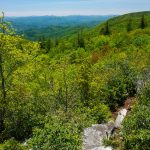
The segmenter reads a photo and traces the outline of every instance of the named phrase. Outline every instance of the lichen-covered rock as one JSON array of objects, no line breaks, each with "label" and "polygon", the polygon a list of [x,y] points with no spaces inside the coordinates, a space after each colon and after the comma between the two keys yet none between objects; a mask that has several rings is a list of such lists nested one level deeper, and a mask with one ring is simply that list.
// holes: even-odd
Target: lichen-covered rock
[{"label": "lichen-covered rock", "polygon": [[112,150],[112,148],[110,147],[104,147],[103,144],[103,139],[105,138],[109,138],[110,135],[112,130],[113,130],[114,126],[114,123],[112,122],[110,122],[106,124],[96,124],[91,126],[93,127],[86,128],[84,131],[84,135],[83,148],[81,149],[86,150]]},{"label": "lichen-covered rock", "polygon": [[109,138],[113,133],[114,131],[115,133],[115,128],[120,128],[122,123],[122,122],[126,116],[127,114],[127,109],[123,108],[125,109],[121,109],[118,113],[118,115],[116,119],[115,123],[111,121],[106,124],[96,124],[91,126],[93,127],[86,128],[84,131],[83,143],[83,147],[82,150],[112,150],[114,149],[110,146],[105,147],[103,144],[103,139],[109,139]]}]

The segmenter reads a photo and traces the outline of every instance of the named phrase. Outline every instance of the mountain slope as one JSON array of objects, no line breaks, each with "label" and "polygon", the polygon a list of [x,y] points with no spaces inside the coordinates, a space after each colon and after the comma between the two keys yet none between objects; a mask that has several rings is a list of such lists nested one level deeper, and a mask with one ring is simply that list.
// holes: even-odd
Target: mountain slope
[{"label": "mountain slope", "polygon": [[11,22],[13,26],[19,30],[25,30],[31,28],[42,28],[47,27],[52,25],[53,26],[71,26],[86,25],[90,25],[94,24],[95,25],[112,17],[114,17],[111,15],[109,16],[39,16],[21,17],[7,17],[6,20]]},{"label": "mountain slope", "polygon": [[[129,97],[135,96],[135,102],[133,108],[123,124],[123,131],[121,128],[121,134],[122,147],[118,150],[134,150],[149,149],[150,145],[149,141],[150,137],[150,104],[149,87],[150,64],[149,60],[150,56],[150,27],[143,29],[134,29],[129,32],[115,33],[105,36],[98,33],[100,28],[87,31],[83,31],[68,38],[63,38],[53,44],[50,40],[38,42],[26,40],[21,37],[7,34],[0,33],[0,67],[1,71],[0,78],[0,83],[6,85],[0,92],[0,105],[2,108],[0,120],[1,127],[0,134],[0,149],[8,150],[19,149],[34,149],[45,150],[49,149],[54,150],[61,149],[78,150],[82,149],[82,141],[83,130],[93,124],[99,124],[107,122],[111,119],[111,114],[124,104],[125,100]],[[111,145],[115,148],[119,145],[118,137],[114,137],[105,143]],[[118,19],[115,21],[116,31],[119,31],[119,26],[117,29]],[[23,145],[21,143],[29,138]],[[97,27],[102,27],[106,24],[104,24]],[[124,20],[124,24],[128,23]]]},{"label": "mountain slope", "polygon": [[109,15],[111,16],[58,16],[40,16],[22,17],[7,17],[6,20],[7,21],[11,22],[13,27],[16,29],[17,34],[21,35],[23,34],[25,38],[32,40],[37,40],[41,37],[64,37],[68,36],[67,37],[72,35],[78,31],[79,27],[83,27],[85,28],[92,27],[109,19],[114,16]]},{"label": "mountain slope", "polygon": [[[115,17],[108,20],[110,31],[113,33],[121,32],[125,32],[127,31],[127,27],[129,23],[130,22],[132,30],[136,29],[140,27],[141,21],[142,16],[144,16],[144,19],[147,27],[150,27],[150,11],[146,11],[144,12],[139,12],[131,13]],[[95,33],[100,33],[100,32],[104,27],[105,29],[105,23],[98,25],[94,30]]]}]

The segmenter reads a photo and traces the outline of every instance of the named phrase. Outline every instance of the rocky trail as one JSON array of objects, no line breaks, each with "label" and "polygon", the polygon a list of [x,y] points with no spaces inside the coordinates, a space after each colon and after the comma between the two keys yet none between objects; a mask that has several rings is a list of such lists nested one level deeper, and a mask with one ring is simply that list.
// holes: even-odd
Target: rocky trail
[{"label": "rocky trail", "polygon": [[132,102],[133,104],[134,97],[130,97],[125,101],[124,106],[119,108],[117,111],[112,113],[112,116],[113,120],[107,123],[103,124],[96,124],[91,126],[91,127],[84,129],[83,140],[83,145],[82,150],[113,150],[113,147],[109,146],[105,147],[103,144],[103,139],[109,139],[116,131],[116,130],[120,128],[123,121],[126,116],[130,110],[131,108]]}]

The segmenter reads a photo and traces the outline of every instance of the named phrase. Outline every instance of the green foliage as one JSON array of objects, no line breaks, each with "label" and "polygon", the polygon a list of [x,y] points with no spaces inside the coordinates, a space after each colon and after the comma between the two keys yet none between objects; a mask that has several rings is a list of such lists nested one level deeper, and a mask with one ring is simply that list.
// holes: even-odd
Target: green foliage
[{"label": "green foliage", "polygon": [[32,115],[33,111],[31,109],[31,104],[27,103],[25,98],[24,97],[20,95],[20,100],[17,96],[14,103],[13,100],[8,104],[8,106],[5,119],[5,130],[3,131],[3,135],[6,139],[7,138],[15,137],[16,140],[24,140],[25,138],[29,138],[32,132],[32,128],[36,125],[37,121],[36,123],[37,120],[33,114]]},{"label": "green foliage", "polygon": [[130,17],[127,25],[127,30],[129,33],[132,29],[132,21]]},{"label": "green foliage", "polygon": [[81,101],[86,105],[88,105],[88,102],[90,97],[89,93],[90,95],[89,90],[89,79],[90,81],[89,76],[90,72],[90,68],[89,64],[88,64],[81,66],[80,74],[79,72],[80,78],[78,79],[81,79],[77,82],[79,82],[80,98]]},{"label": "green foliage", "polygon": [[109,22],[107,20],[106,25],[104,35],[110,35]]},{"label": "green foliage", "polygon": [[106,16],[61,16],[63,17],[57,16],[43,16],[33,17],[35,16],[27,17],[7,17],[6,20],[12,23],[12,25],[16,30],[17,34],[22,35],[26,38],[30,40],[38,40],[39,38],[44,36],[44,37],[48,38],[49,36],[52,38],[64,38],[69,37],[77,33],[78,31],[79,26],[86,29],[93,27],[98,24],[112,17],[113,16],[110,15]]},{"label": "green foliage", "polygon": [[102,101],[108,105],[111,109],[112,110],[114,110],[119,107],[117,106],[122,106],[124,103],[125,99],[129,96],[134,96],[134,95],[136,92],[136,85],[135,87],[136,80],[134,70],[133,70],[129,67],[127,62],[125,61],[127,60],[123,60],[123,61],[116,62],[113,64],[112,64],[114,68],[114,65],[117,65],[116,71],[111,76],[108,80],[106,85],[101,88],[101,97]]},{"label": "green foliage", "polygon": [[143,29],[146,27],[144,15],[142,15],[141,20],[140,28]]},{"label": "green foliage", "polygon": [[[26,40],[21,37],[8,34],[0,33],[0,121],[0,139],[3,143],[5,147],[11,147],[16,148],[14,142],[20,149],[19,144],[15,140],[22,142],[26,139],[31,138],[28,142],[29,148],[38,149],[81,149],[82,141],[82,135],[83,129],[94,123],[98,123],[107,122],[111,115],[110,110],[114,110],[123,105],[126,98],[137,94],[136,86],[141,74],[148,75],[148,71],[143,70],[149,70],[150,30],[148,27],[145,29],[135,29],[135,18],[132,19],[133,30],[128,33],[123,31],[118,33],[114,33],[108,36],[96,34],[94,32],[80,31],[78,37],[75,35],[69,38],[63,38],[55,41],[51,39],[41,39],[41,42],[33,42]],[[141,91],[138,102],[131,114],[124,124],[124,129],[125,149],[131,149],[136,145],[137,149],[142,145],[147,148],[149,137],[149,90]],[[117,28],[119,32],[119,21],[122,21],[122,16],[118,22],[118,18],[109,21],[109,27],[112,31]],[[126,31],[127,20],[125,21],[125,30]],[[118,26],[114,27],[113,22]],[[148,19],[147,14],[144,19]],[[14,140],[10,140],[13,136]],[[139,16],[138,21],[139,24]]]},{"label": "green foliage", "polygon": [[4,145],[3,143],[0,147],[0,150],[28,150],[16,141],[13,139],[11,139],[6,141],[5,140]]},{"label": "green foliage", "polygon": [[101,29],[100,33],[104,35],[110,35],[111,31],[110,33],[109,22],[107,21],[104,28]]},{"label": "green foliage", "polygon": [[[109,20],[109,30],[111,30],[111,34],[114,34],[122,32],[127,32],[128,26],[131,30],[130,22],[130,18],[132,18],[132,30],[134,30],[140,28],[142,27],[140,26],[144,26],[141,28],[145,27],[143,28],[148,27],[150,27],[150,12],[148,11],[144,11],[146,12],[141,12],[131,13],[115,17],[114,17],[110,19]],[[106,23],[103,23],[99,25],[91,32],[95,32],[94,36],[95,35],[98,35],[100,30],[101,32],[99,33],[105,33],[105,31]],[[144,17],[144,18],[142,17],[143,15]]]},{"label": "green foliage", "polygon": [[149,43],[150,37],[147,35],[139,35],[137,38],[137,36],[132,40],[132,44],[136,46],[136,47],[140,47],[141,48],[143,46],[147,46]]},{"label": "green foliage", "polygon": [[59,113],[58,111],[56,116],[46,116],[44,123],[45,121],[45,123],[43,128],[36,128],[34,131],[32,139],[28,142],[31,148],[36,149],[45,149],[43,150],[50,149],[74,149],[72,150],[77,149],[77,150],[81,149],[82,145],[82,135],[83,128],[88,127],[92,122],[99,123],[104,122],[102,121],[107,121],[110,117],[111,116],[109,110],[107,106],[98,102],[96,103],[92,103],[91,102],[90,107],[83,108],[82,104],[78,106],[78,109],[74,110],[72,110],[72,112],[65,113],[61,111]]},{"label": "green foliage", "polygon": [[110,43],[110,38],[106,36],[101,36],[96,39],[94,39],[96,43],[95,42],[95,47],[99,47],[97,48],[102,49],[103,46],[111,44]]},{"label": "green foliage", "polygon": [[[0,41],[1,45],[0,49],[1,61],[1,78],[2,80],[0,81],[1,87],[0,96],[1,94],[1,104],[2,108],[0,114],[1,112],[1,125],[5,127],[4,128],[2,132],[3,133],[3,137],[2,139],[7,137],[14,136],[14,133],[17,139],[21,139],[21,137],[25,137],[26,134],[30,134],[31,132],[25,132],[29,129],[25,128],[27,127],[29,122],[24,121],[28,124],[25,125],[26,124],[22,125],[25,126],[20,130],[21,126],[23,122],[20,120],[22,120],[29,117],[27,115],[23,113],[24,109],[21,103],[27,98],[23,97],[28,93],[24,93],[25,89],[21,89],[21,85],[16,86],[18,83],[14,81],[16,73],[20,68],[24,66],[30,61],[32,61],[37,53],[38,49],[38,45],[37,43],[33,43],[23,40],[21,37],[1,34],[0,37]],[[20,97],[18,96],[22,93]],[[30,131],[32,130],[31,127]]]},{"label": "green foliage", "polygon": [[124,143],[124,149],[129,150],[127,149],[139,150],[143,149],[141,150],[149,149],[150,145],[149,141],[150,139],[150,113],[149,109],[150,105],[149,92],[149,87],[147,84],[139,96],[139,100],[137,104],[135,105],[133,110],[132,111],[130,115],[125,121],[123,127],[123,135],[125,140]]},{"label": "green foliage", "polygon": [[119,141],[115,140],[111,137],[112,138],[106,139],[107,138],[103,139],[103,145],[107,146],[111,146],[116,149],[119,147]]},{"label": "green foliage", "polygon": [[117,76],[113,76],[115,77],[112,77],[112,79],[108,81],[107,85],[108,83],[108,86],[106,88],[108,91],[105,92],[106,96],[108,96],[107,102],[106,102],[112,110],[117,108],[119,106],[123,105],[123,103],[125,99],[127,96],[126,82],[124,79],[124,77]]},{"label": "green foliage", "polygon": [[80,29],[78,33],[77,40],[77,47],[81,48],[85,48],[85,44],[83,32],[83,29]]},{"label": "green foliage", "polygon": [[98,101],[96,102],[91,102],[89,112],[89,117],[97,123],[100,124],[104,122],[107,122],[108,120],[111,116],[110,110],[109,110],[108,106],[103,104]]},{"label": "green foliage", "polygon": [[28,143],[31,145],[32,149],[41,150],[52,150],[50,149],[56,150],[61,149],[59,150],[67,149],[72,150],[76,150],[81,149],[81,138],[80,133],[76,125],[72,122],[68,122],[68,120],[57,118],[59,117],[53,117],[50,119],[49,117],[47,124],[46,122],[43,129],[35,129],[32,140]]}]

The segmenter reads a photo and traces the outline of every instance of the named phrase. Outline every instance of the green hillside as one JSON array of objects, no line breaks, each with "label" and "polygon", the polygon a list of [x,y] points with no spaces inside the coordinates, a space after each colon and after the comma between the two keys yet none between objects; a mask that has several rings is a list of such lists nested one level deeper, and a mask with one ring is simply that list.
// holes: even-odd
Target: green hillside
[{"label": "green hillside", "polygon": [[39,40],[40,37],[50,37],[54,38],[67,37],[72,35],[75,33],[77,33],[77,30],[82,27],[83,28],[90,28],[95,26],[113,17],[113,16],[109,15],[111,16],[61,16],[39,16],[21,17],[8,17],[7,16],[6,21],[9,21],[16,30],[17,34],[22,35],[24,35],[25,38],[32,40]]},{"label": "green hillside", "polygon": [[[113,33],[121,32],[125,32],[127,31],[127,27],[130,22],[131,26],[131,30],[137,29],[139,28],[141,24],[141,19],[143,15],[144,17],[146,26],[149,27],[150,27],[150,11],[146,11],[144,12],[140,12],[127,14],[120,16],[115,17],[111,19],[110,18],[108,22],[109,22],[110,31]],[[95,32],[97,33],[101,33],[99,32],[103,29],[101,28],[105,28],[105,23],[104,23],[100,25],[95,28]]]},{"label": "green hillside", "polygon": [[68,37],[72,36],[72,35],[77,33],[80,27],[76,26],[77,27],[68,26],[62,27],[64,26],[48,26],[50,27],[42,28],[38,28],[40,29],[35,28],[31,28],[27,30],[23,31],[18,31],[18,34],[22,35],[26,38],[30,40],[38,40],[42,37],[49,38],[49,37],[54,38],[59,38]]},{"label": "green hillside", "polygon": [[[112,146],[117,150],[148,150],[150,146],[149,139],[150,141],[150,79],[150,26],[147,25],[142,28],[138,26],[144,13],[144,21],[149,24],[149,12],[141,12],[132,14],[135,26],[130,31],[126,32],[126,27],[130,14],[117,17],[109,20],[109,24],[105,23],[87,31],[79,30],[78,33],[68,37],[59,39],[54,41],[50,39],[43,39],[39,42],[35,42],[27,40],[20,36],[14,35],[7,22],[0,23],[0,115],[0,150],[27,150],[31,149],[36,150],[82,150],[82,141],[83,129],[95,124],[105,123],[113,119],[112,114],[124,105],[125,100],[134,96],[135,100],[123,124],[122,128],[118,130],[119,137],[115,135],[105,143]],[[102,28],[110,30],[107,34],[100,32]],[[26,140],[26,144],[21,144],[25,142]]]}]

